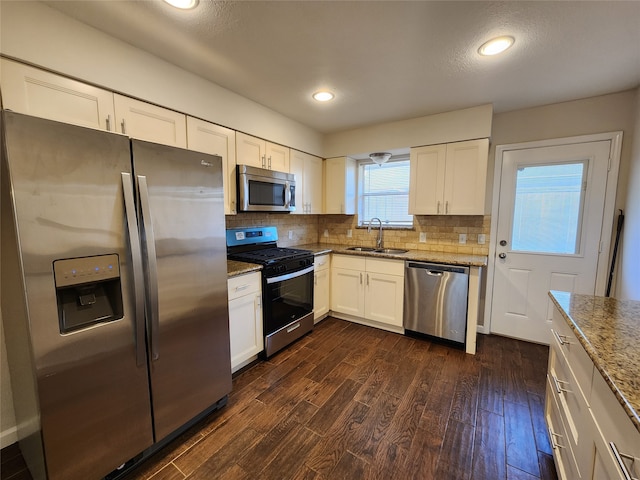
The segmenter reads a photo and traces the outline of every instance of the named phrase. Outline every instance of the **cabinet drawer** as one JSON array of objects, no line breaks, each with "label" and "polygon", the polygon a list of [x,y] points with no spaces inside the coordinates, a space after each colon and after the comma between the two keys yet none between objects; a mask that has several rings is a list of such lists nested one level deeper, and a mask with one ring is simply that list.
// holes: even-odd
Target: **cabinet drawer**
[{"label": "cabinet drawer", "polygon": [[261,290],[261,274],[256,272],[238,276],[228,279],[228,300],[232,300],[239,297],[252,293],[257,292]]},{"label": "cabinet drawer", "polygon": [[315,256],[314,259],[314,269],[317,271],[325,270],[329,268],[329,258],[330,258],[329,254],[322,254],[324,255]]},{"label": "cabinet drawer", "polygon": [[[571,449],[578,466],[584,468],[592,463],[591,437],[591,415],[582,391],[578,387],[577,382],[564,358],[558,354],[555,348],[550,349],[548,376],[549,383],[565,429],[566,442]],[[577,472],[583,474],[586,472]]]},{"label": "cabinet drawer", "polygon": [[366,258],[366,268],[367,272],[393,275],[400,276],[404,276],[404,261],[387,259]]},{"label": "cabinet drawer", "polygon": [[592,361],[578,340],[575,334],[559,311],[554,308],[551,344],[565,359],[575,377],[588,405],[590,405],[591,386],[594,370],[594,366]]},{"label": "cabinet drawer", "polygon": [[[606,445],[611,450],[610,443],[613,442],[620,454],[632,456],[635,460],[628,458],[622,458],[632,478],[640,478],[640,434],[600,373],[594,372],[592,399],[592,412],[597,424],[599,432],[603,438]],[[606,454],[611,455],[612,451]]]},{"label": "cabinet drawer", "polygon": [[567,437],[567,433],[560,414],[560,408],[555,395],[555,387],[550,377],[548,375],[547,380],[545,406],[545,419],[553,451],[553,455],[558,475],[561,480],[578,480],[580,476],[574,455]]},{"label": "cabinet drawer", "polygon": [[346,269],[363,271],[365,270],[366,260],[365,258],[360,256],[344,255],[333,255],[332,262],[332,266],[335,268],[339,268]]}]

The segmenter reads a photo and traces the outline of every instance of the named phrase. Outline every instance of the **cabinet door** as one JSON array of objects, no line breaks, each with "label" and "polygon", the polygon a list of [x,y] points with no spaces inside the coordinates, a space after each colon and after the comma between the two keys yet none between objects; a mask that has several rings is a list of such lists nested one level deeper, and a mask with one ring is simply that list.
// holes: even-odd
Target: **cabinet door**
[{"label": "cabinet door", "polygon": [[404,277],[378,273],[366,272],[365,297],[365,318],[387,324],[402,327],[403,323],[402,313],[403,309]]},{"label": "cabinet door", "polygon": [[364,277],[364,273],[360,271],[332,268],[331,271],[331,309],[336,312],[362,317],[364,316],[364,290],[363,285]]},{"label": "cabinet door", "polygon": [[30,115],[66,123],[104,130],[114,130],[114,112],[113,93],[61,76],[5,59],[1,59],[0,70],[2,89],[3,108]]},{"label": "cabinet door", "polygon": [[234,371],[247,360],[261,352],[264,348],[264,342],[262,326],[262,317],[261,292],[246,295],[229,301],[229,320],[230,340],[231,362],[232,371]]},{"label": "cabinet door", "polygon": [[183,148],[187,148],[186,121],[186,115],[114,93],[114,101],[117,127],[117,131],[138,139]]},{"label": "cabinet door", "polygon": [[236,146],[235,131],[224,127],[207,122],[191,117],[187,117],[187,145],[189,149],[221,156],[223,160],[224,200],[225,200],[225,214],[236,214]]},{"label": "cabinet door", "polygon": [[304,184],[305,196],[304,196],[307,207],[307,213],[312,214],[323,214],[323,162],[321,158],[311,155],[307,155],[305,163],[305,167]]},{"label": "cabinet door", "polygon": [[446,148],[445,144],[412,148],[410,154],[410,177],[409,200],[409,213],[415,215],[432,215],[444,213],[444,191],[446,156]]},{"label": "cabinet door", "polygon": [[305,160],[306,154],[295,150],[291,150],[290,161],[290,168],[289,173],[295,174],[296,190],[296,210],[290,213],[293,214],[307,214],[307,191],[305,186],[304,188],[305,174]]},{"label": "cabinet door", "polygon": [[314,274],[314,320],[317,320],[325,315],[330,310],[330,302],[329,277],[330,269],[325,269],[323,270],[317,270]]},{"label": "cabinet door", "polygon": [[266,159],[266,142],[263,140],[237,131],[236,136],[236,161],[237,165],[247,165],[260,168],[267,168]]},{"label": "cabinet door", "polygon": [[267,142],[265,151],[267,167],[268,169],[283,172],[289,172],[290,166],[290,149],[284,146]]},{"label": "cabinet door", "polygon": [[356,197],[355,193],[356,183],[356,169],[355,160],[347,157],[330,158],[325,161],[325,213],[330,214],[346,214],[351,215],[356,213]]},{"label": "cabinet door", "polygon": [[323,170],[322,159],[318,157],[294,150],[291,150],[289,168],[289,172],[294,174],[296,178],[296,200],[297,206],[295,214],[319,214],[323,213]]},{"label": "cabinet door", "polygon": [[444,188],[445,214],[464,215],[483,215],[485,211],[485,200],[488,151],[488,139],[482,139],[464,142],[460,142],[447,145],[445,182]]}]

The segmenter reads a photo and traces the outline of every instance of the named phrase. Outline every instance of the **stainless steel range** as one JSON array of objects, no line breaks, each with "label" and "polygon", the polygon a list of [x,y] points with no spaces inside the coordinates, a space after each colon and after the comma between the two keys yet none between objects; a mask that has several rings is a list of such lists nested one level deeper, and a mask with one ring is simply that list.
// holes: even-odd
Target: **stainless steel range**
[{"label": "stainless steel range", "polygon": [[226,233],[228,258],[262,265],[263,330],[265,337],[265,356],[269,357],[313,329],[313,285],[314,257],[312,252],[299,249],[277,247],[277,228],[274,226],[228,229]]}]

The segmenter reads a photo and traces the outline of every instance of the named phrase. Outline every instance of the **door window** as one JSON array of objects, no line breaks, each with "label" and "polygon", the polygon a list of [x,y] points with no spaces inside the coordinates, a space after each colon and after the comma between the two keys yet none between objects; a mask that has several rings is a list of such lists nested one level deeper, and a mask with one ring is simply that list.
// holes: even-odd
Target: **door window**
[{"label": "door window", "polygon": [[515,199],[511,238],[511,250],[537,253],[575,255],[580,253],[581,226],[586,186],[587,161],[544,165],[519,166],[516,175]]}]

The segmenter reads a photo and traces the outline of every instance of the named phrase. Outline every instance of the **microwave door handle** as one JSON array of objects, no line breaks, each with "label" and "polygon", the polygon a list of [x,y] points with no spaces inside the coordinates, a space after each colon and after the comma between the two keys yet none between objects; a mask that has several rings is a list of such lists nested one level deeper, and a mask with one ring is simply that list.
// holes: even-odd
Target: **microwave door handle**
[{"label": "microwave door handle", "polygon": [[287,274],[276,277],[268,278],[266,280],[267,284],[271,284],[291,279],[301,276],[314,271],[314,264],[305,269]]},{"label": "microwave door handle", "polygon": [[290,184],[287,180],[285,183],[285,203],[284,207],[288,209],[289,207],[290,209],[291,195]]},{"label": "microwave door handle", "polygon": [[146,176],[137,175],[141,211],[142,215],[142,226],[144,234],[141,236],[146,258],[145,272],[147,281],[147,316],[149,324],[149,332],[151,347],[151,356],[153,361],[158,360],[159,356],[158,338],[159,336],[159,308],[158,291],[157,268],[157,261],[155,247],[155,240],[149,201],[149,196]]},{"label": "microwave door handle", "polygon": [[135,205],[131,174],[122,171],[121,175],[123,190],[125,213],[128,233],[132,264],[134,293],[135,317],[135,339],[136,363],[139,367],[146,364],[144,309],[144,283],[141,250],[137,223],[136,218]]}]

